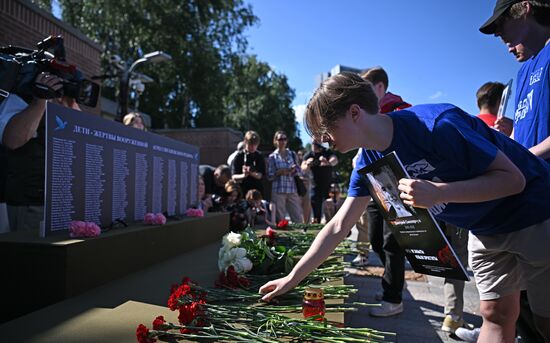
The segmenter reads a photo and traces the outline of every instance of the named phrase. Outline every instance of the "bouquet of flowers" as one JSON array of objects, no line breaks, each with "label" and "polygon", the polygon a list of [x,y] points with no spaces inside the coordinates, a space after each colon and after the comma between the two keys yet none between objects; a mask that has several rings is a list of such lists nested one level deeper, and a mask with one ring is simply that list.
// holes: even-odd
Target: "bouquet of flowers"
[{"label": "bouquet of flowers", "polygon": [[243,274],[247,273],[254,274],[265,275],[281,273],[288,273],[292,268],[294,264],[294,255],[292,249],[281,244],[277,244],[276,231],[268,227],[265,235],[258,237],[252,229],[248,228],[241,233],[230,232],[222,238],[222,246],[219,253],[218,265],[220,272],[226,272],[229,266],[233,266],[235,271],[239,274]]},{"label": "bouquet of flowers", "polygon": [[[185,277],[180,285],[174,285],[168,301],[168,307],[174,311],[179,311],[178,324],[170,323],[161,316],[156,317],[152,323],[152,330],[141,324],[137,327],[136,334],[137,341],[141,343],[154,343],[159,337],[163,340],[173,341],[181,339],[192,340],[212,340],[268,342],[292,341],[296,340],[337,342],[354,341],[385,342],[387,336],[393,336],[393,333],[379,331],[368,328],[350,328],[329,322],[310,319],[296,319],[280,314],[282,312],[301,312],[301,306],[282,306],[247,304],[241,303],[237,305],[223,304],[211,304],[207,299],[211,297],[206,291],[189,278]],[[369,306],[362,303],[327,305],[326,312],[338,312],[357,311],[357,306]]]}]

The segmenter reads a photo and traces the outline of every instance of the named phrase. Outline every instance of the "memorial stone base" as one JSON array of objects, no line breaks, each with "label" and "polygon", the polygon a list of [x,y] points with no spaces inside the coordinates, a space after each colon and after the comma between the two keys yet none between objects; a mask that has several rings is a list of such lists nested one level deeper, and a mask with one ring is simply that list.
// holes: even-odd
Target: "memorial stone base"
[{"label": "memorial stone base", "polygon": [[140,225],[106,232],[95,238],[79,239],[70,239],[67,234],[44,238],[40,238],[33,232],[15,232],[0,235],[0,259],[2,266],[2,281],[0,285],[0,323],[7,321],[87,291],[126,275],[134,273],[163,261],[215,242],[219,242],[221,238],[228,230],[229,217],[227,213],[214,213],[201,218],[188,218],[175,222],[169,222],[162,226],[146,226]]}]

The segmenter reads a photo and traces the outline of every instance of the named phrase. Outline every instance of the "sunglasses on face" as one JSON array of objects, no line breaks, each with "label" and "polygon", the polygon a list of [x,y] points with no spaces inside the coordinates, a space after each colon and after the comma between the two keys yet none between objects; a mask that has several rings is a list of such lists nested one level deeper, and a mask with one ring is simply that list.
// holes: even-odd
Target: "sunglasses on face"
[{"label": "sunglasses on face", "polygon": [[279,136],[278,141],[286,141],[287,139],[287,137],[280,137]]}]

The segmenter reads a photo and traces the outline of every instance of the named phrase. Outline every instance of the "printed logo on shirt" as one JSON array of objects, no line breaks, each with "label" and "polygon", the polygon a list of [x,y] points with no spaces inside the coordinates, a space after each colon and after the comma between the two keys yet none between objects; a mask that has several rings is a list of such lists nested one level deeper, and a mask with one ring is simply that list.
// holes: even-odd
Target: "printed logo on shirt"
[{"label": "printed logo on shirt", "polygon": [[[420,175],[427,174],[435,170],[435,169],[429,162],[424,159],[405,166],[405,168],[411,177],[414,178],[418,177]],[[428,209],[434,216],[439,214],[443,212],[446,207],[447,203],[440,203],[442,204],[437,204],[432,207]],[[442,180],[436,176],[432,178],[432,181],[437,182],[442,182]]]},{"label": "printed logo on shirt", "polygon": [[542,67],[532,73],[531,72],[529,84],[530,86],[537,82],[539,82],[541,79],[543,71],[543,69]]},{"label": "printed logo on shirt", "polygon": [[424,159],[421,160],[408,165],[405,167],[407,171],[411,177],[415,178],[419,175],[427,174],[435,170],[433,166],[429,164],[429,162]]},{"label": "printed logo on shirt", "polygon": [[520,120],[524,119],[527,114],[533,107],[532,105],[534,89],[528,93],[526,97],[518,102],[517,109],[515,113],[515,123],[516,123]]}]

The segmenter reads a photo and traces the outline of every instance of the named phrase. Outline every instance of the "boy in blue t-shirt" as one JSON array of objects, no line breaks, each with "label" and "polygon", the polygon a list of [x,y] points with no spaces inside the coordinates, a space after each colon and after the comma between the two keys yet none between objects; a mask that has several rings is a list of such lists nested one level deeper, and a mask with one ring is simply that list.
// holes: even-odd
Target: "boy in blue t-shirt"
[{"label": "boy in blue t-shirt", "polygon": [[[550,161],[550,58],[550,19],[550,0],[543,1],[497,0],[493,14],[479,29],[482,33],[494,35],[500,38],[517,60],[523,64],[517,76],[514,120],[512,137],[536,155]],[[544,340],[535,328],[527,294],[522,290],[520,298],[520,312],[516,326],[518,332],[525,341],[540,342]],[[496,121],[495,126],[498,130],[512,130],[512,126],[506,122],[507,118],[501,118]],[[459,332],[455,334],[465,337],[472,336],[472,332]]]},{"label": "boy in blue t-shirt", "polygon": [[532,309],[543,328],[550,328],[550,298],[547,294],[546,284],[550,282],[550,255],[548,251],[550,240],[550,166],[516,142],[488,127],[480,120],[449,104],[423,105],[387,114],[380,114],[377,99],[370,83],[351,73],[341,73],[323,82],[308,104],[305,116],[307,130],[343,153],[362,146],[363,152],[351,176],[348,197],[339,212],[321,231],[306,254],[287,277],[269,282],[260,289],[265,301],[286,292],[297,284],[321,263],[346,236],[358,219],[370,198],[364,177],[356,171],[375,160],[377,155],[396,151],[412,178],[399,180],[400,196],[407,205],[431,209],[436,218],[471,231],[469,248],[471,256],[471,264],[480,292],[480,307],[484,320],[480,340],[495,339],[506,342],[514,340],[514,326],[518,313],[519,290],[526,288],[532,300]]},{"label": "boy in blue t-shirt", "polygon": [[[550,162],[550,43],[550,0],[531,1],[509,0],[497,0],[493,16],[481,26],[480,31],[486,34],[492,34],[501,38],[518,62],[523,63],[518,73],[515,91],[515,102],[516,108],[514,117],[512,137],[536,155]],[[502,118],[495,122],[497,129],[505,125]]]}]

